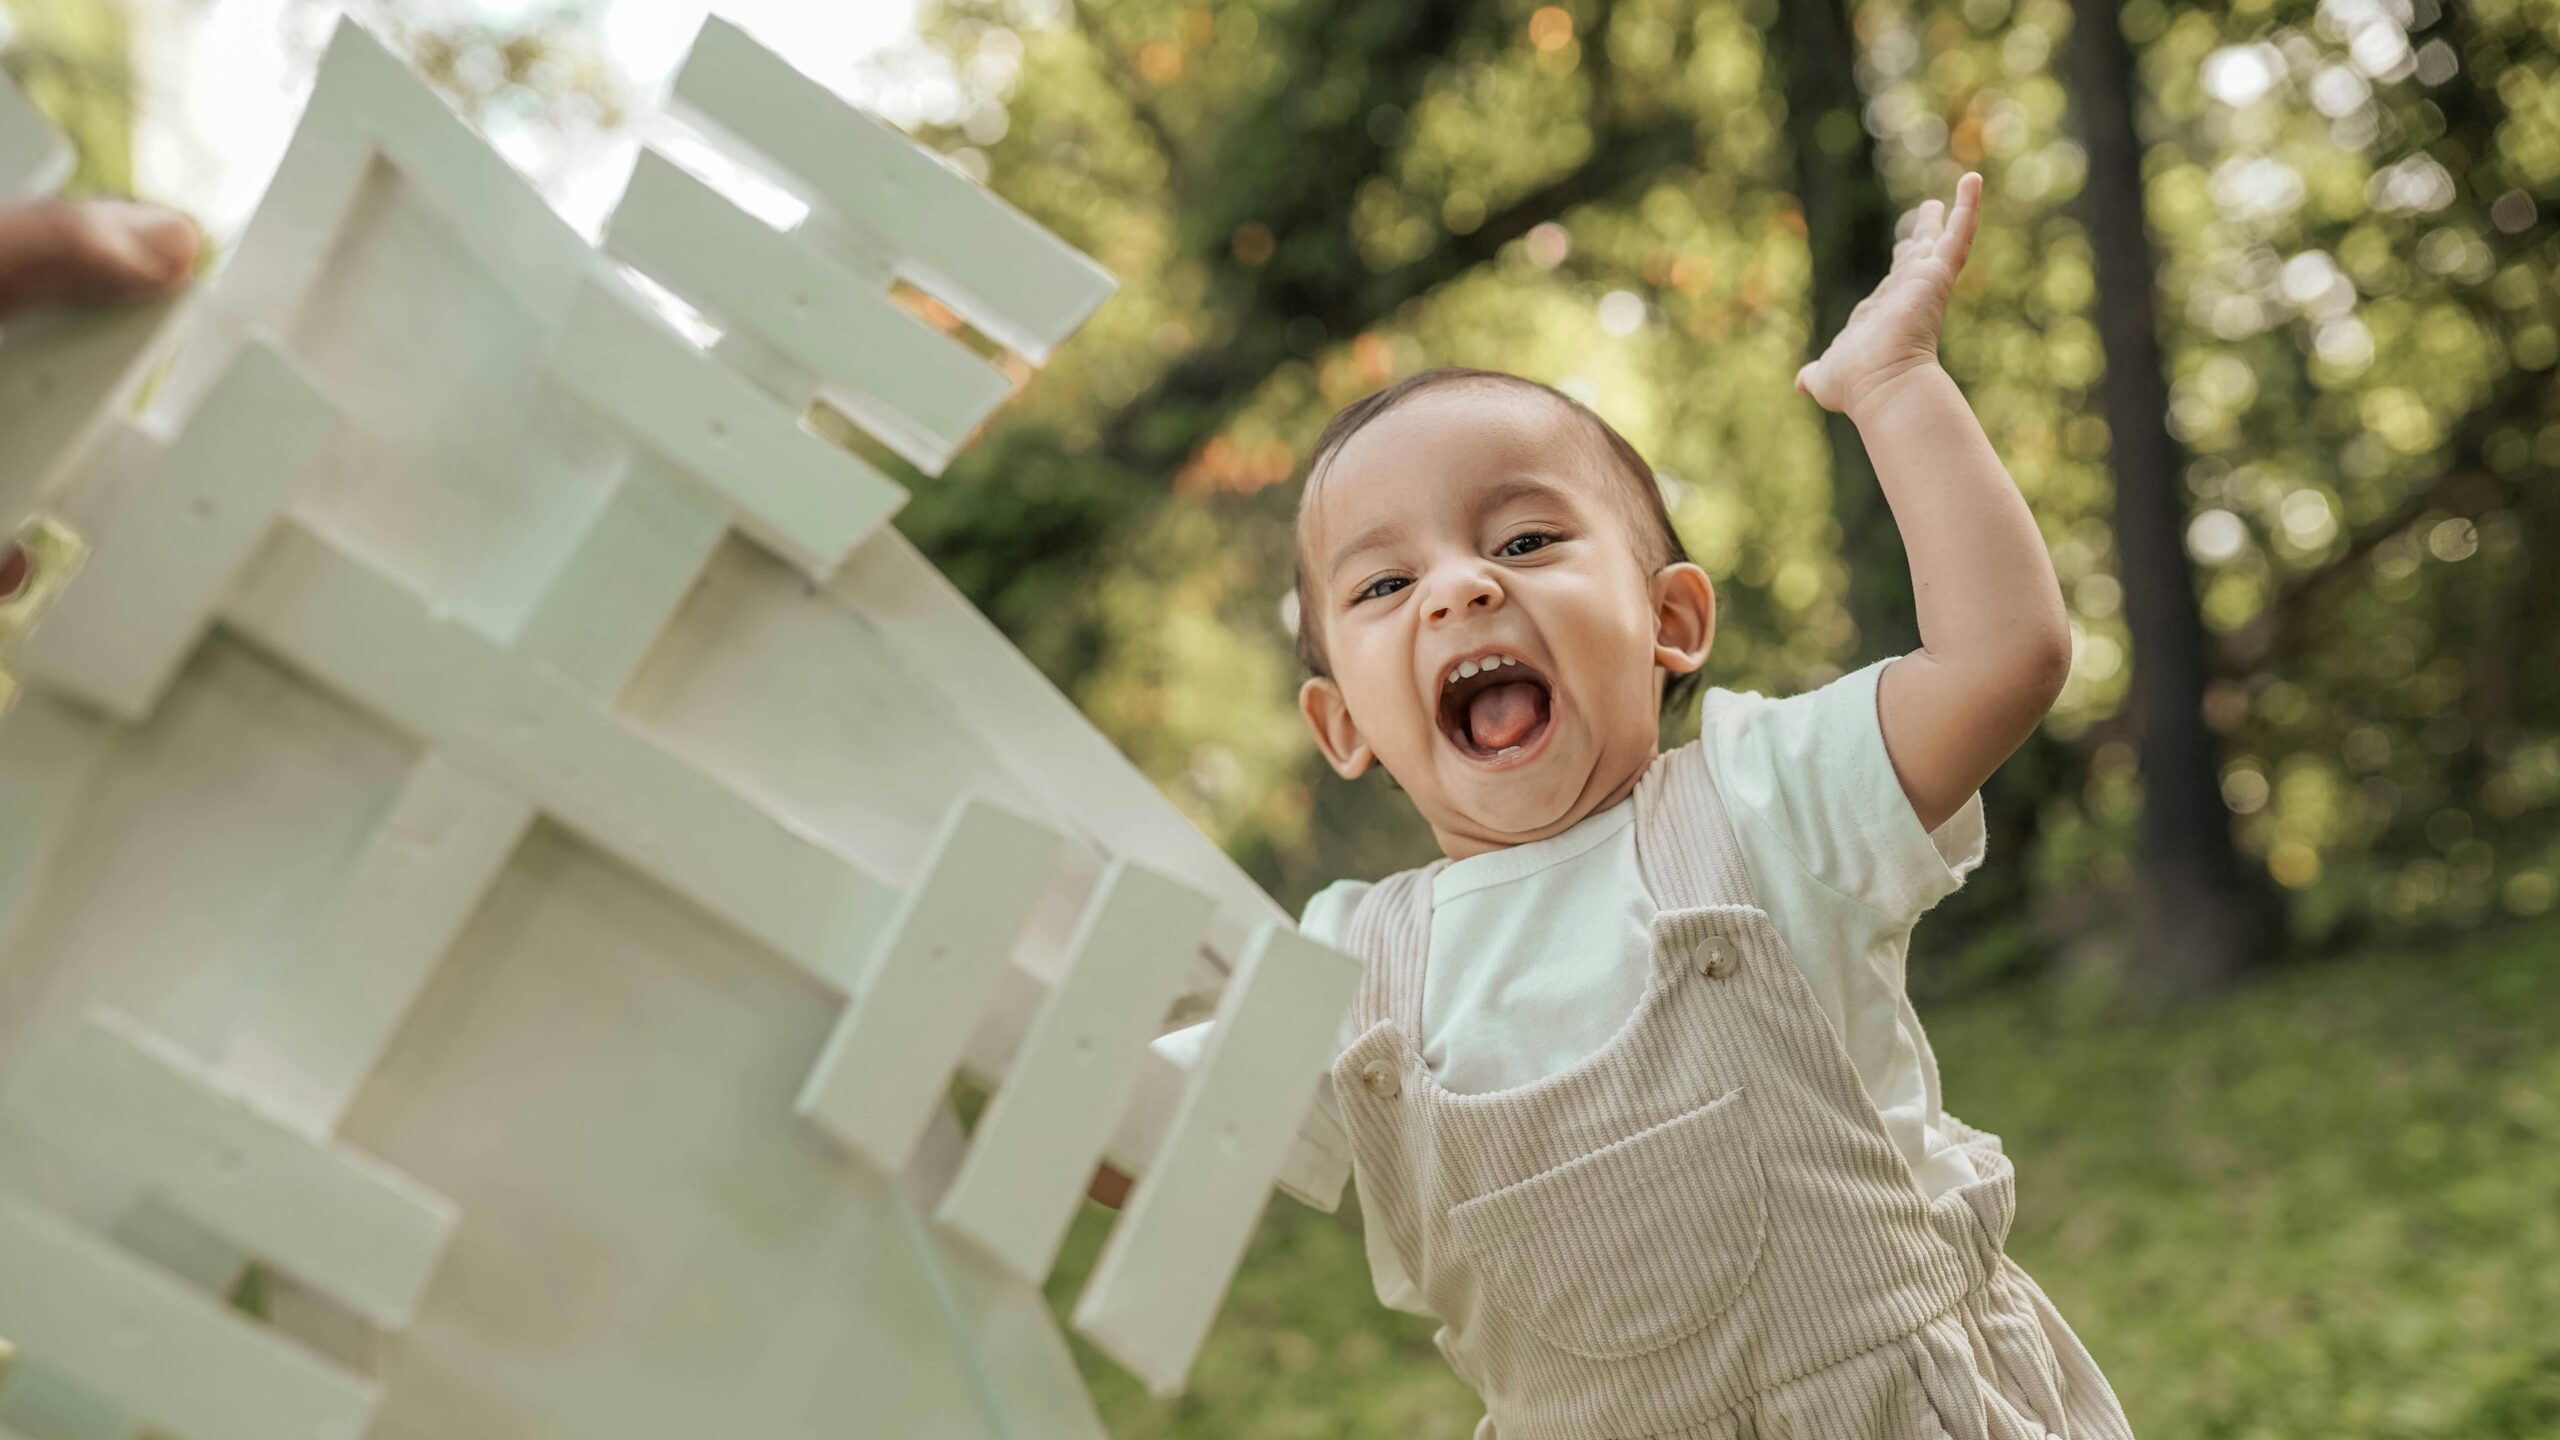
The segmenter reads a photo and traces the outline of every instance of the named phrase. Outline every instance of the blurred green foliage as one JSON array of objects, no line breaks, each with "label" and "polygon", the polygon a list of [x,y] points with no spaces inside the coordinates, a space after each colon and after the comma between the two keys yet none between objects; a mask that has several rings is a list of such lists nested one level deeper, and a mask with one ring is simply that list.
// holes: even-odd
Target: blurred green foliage
[{"label": "blurred green foliage", "polygon": [[[2121,1025],[2109,1020],[2104,995],[2057,980],[1926,1009],[1951,1111],[2000,1135],[2018,1168],[2019,1215],[2007,1248],[2050,1294],[2103,1367],[2140,1435],[2225,1440],[2526,1440],[2560,1431],[2560,1102],[2560,928],[2540,920],[2447,949],[2397,946],[2258,979],[2204,1012]],[[1183,1397],[1159,1402],[1079,1339],[1076,1352],[1117,1440],[1466,1440],[1482,1408],[1430,1345],[1431,1322],[1380,1307],[1372,1295],[1354,1195],[1335,1216],[1274,1200]],[[1064,1314],[1098,1252],[1112,1213],[1088,1204],[1049,1291]]]}]

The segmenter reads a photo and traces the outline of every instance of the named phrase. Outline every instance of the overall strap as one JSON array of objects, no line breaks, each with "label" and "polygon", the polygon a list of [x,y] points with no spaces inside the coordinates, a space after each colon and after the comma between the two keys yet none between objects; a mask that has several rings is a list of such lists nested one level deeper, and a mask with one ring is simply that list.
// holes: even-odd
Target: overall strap
[{"label": "overall strap", "polygon": [[1355,1004],[1359,1027],[1364,1029],[1381,1019],[1391,1019],[1419,1046],[1421,1033],[1422,991],[1430,921],[1432,883],[1449,861],[1445,856],[1423,866],[1395,873],[1372,885],[1355,906],[1344,937],[1350,951],[1366,962]]},{"label": "overall strap", "polygon": [[1639,866],[1660,910],[1722,905],[1758,906],[1758,898],[1709,763],[1704,736],[1658,757],[1636,789]]}]

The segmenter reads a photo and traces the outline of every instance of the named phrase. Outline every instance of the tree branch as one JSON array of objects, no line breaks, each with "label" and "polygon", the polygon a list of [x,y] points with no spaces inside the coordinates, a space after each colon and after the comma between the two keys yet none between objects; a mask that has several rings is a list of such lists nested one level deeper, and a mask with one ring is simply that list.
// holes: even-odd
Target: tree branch
[{"label": "tree branch", "polygon": [[1221,427],[1262,379],[1291,355],[1287,326],[1297,318],[1313,319],[1329,338],[1359,332],[1384,318],[1408,300],[1418,298],[1495,257],[1503,245],[1577,206],[1613,198],[1627,187],[1695,157],[1695,125],[1686,115],[1672,114],[1639,125],[1596,134],[1590,153],[1580,165],[1489,215],[1470,234],[1445,236],[1430,252],[1410,262],[1325,294],[1297,294],[1294,306],[1257,291],[1244,309],[1253,326],[1218,345],[1197,347],[1167,368],[1150,388],[1101,423],[1102,448],[1132,466],[1166,476]]}]

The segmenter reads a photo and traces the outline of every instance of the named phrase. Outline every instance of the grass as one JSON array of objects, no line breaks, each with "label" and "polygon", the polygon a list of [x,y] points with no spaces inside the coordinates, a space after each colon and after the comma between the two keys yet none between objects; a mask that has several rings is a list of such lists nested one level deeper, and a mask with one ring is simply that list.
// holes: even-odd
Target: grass
[{"label": "grass", "polygon": [[[2187,1013],[2124,1022],[2062,986],[2024,990],[1932,1009],[1926,1016],[1951,1110],[2003,1136],[2020,1172],[2020,1212],[2009,1250],[2040,1280],[2108,1373],[2141,1436],[2252,1440],[2286,1437],[2475,1440],[2560,1435],[2560,926],[2540,924],[2433,949],[2398,949],[2277,973]],[[1481,1408],[1430,1346],[1431,1322],[1381,1308],[1371,1294],[1354,1202],[1329,1217],[1280,1198],[1271,1205],[1184,1396],[1160,1402],[1078,1340],[1078,1353],[1115,1440],[1467,1439]],[[1083,1281],[1112,1215],[1088,1205],[1051,1287],[1062,1314]]]}]

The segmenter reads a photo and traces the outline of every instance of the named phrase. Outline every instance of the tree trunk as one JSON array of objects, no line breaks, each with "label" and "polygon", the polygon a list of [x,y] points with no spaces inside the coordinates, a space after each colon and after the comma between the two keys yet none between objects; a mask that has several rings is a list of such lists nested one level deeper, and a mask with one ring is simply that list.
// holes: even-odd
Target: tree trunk
[{"label": "tree trunk", "polygon": [[2283,908],[2262,871],[2239,854],[2219,788],[2220,746],[2203,713],[2210,651],[2185,543],[2184,450],[2167,429],[2168,397],[2154,306],[2155,256],[2145,225],[2133,55],[2119,25],[2119,0],[2075,0],[2070,43],[2073,101],[2089,160],[2083,215],[2096,261],[2098,323],[2106,365],[2105,402],[2116,496],[2115,535],[2133,658],[2138,760],[2144,793],[2134,858],[2139,947],[2126,978],[2153,995],[2175,998],[2211,991],[2283,943]]},{"label": "tree trunk", "polygon": [[[1857,50],[1847,0],[1795,0],[1775,8],[1765,39],[1786,99],[1794,188],[1802,208],[1810,254],[1813,327],[1805,359],[1812,360],[1845,325],[1849,314],[1890,269],[1896,214],[1875,165],[1873,142],[1862,121],[1863,98],[1854,79]],[[1847,416],[1825,410],[1822,415],[1832,459],[1832,510],[1842,532],[1842,551],[1849,573],[1848,607],[1858,632],[1857,663],[1910,652],[1920,643],[1914,596],[1902,541],[1860,435]]]},{"label": "tree trunk", "polygon": [[[1801,204],[1810,256],[1812,329],[1806,359],[1815,357],[1890,268],[1897,213],[1879,172],[1855,73],[1858,52],[1848,0],[1795,0],[1777,7],[1763,39],[1786,101],[1794,188]],[[2026,939],[2033,899],[2025,860],[2040,838],[2040,802],[2080,769],[2074,756],[2039,730],[1983,789],[1987,856],[2000,856],[1946,903],[1943,925],[2001,968],[1940,969],[1923,983],[1934,994],[1951,994],[2004,978],[2020,956],[2039,960],[2042,949]],[[1851,666],[1914,650],[1921,641],[1907,553],[1862,438],[1847,416],[1822,413],[1831,457],[1832,506],[1849,575],[1848,605],[1858,636]]]}]

